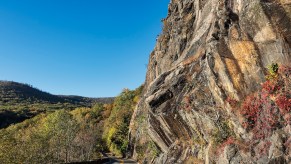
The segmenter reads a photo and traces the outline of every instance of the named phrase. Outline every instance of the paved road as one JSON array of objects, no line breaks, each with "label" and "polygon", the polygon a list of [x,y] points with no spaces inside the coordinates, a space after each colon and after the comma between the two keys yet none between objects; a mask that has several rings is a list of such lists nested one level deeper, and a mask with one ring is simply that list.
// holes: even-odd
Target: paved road
[{"label": "paved road", "polygon": [[129,159],[119,159],[110,157],[110,161],[105,164],[136,164],[138,163],[134,161]]},{"label": "paved road", "polygon": [[136,164],[138,163],[133,160],[129,159],[120,158],[113,156],[110,154],[101,153],[104,154],[102,155],[110,159],[110,161],[104,164]]}]

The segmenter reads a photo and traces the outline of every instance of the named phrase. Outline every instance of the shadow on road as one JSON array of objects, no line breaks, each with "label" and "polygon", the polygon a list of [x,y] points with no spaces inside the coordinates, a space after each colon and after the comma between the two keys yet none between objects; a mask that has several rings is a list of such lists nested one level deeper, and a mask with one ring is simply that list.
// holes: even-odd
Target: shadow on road
[{"label": "shadow on road", "polygon": [[109,158],[103,158],[105,159],[100,159],[92,161],[77,162],[68,163],[71,164],[102,164],[110,162],[112,160]]},{"label": "shadow on road", "polygon": [[127,164],[136,164],[136,162],[130,159],[119,158],[111,155],[111,154],[102,153],[103,157],[102,159],[95,160],[91,161],[79,162],[73,162],[69,164],[120,164],[118,163]]}]

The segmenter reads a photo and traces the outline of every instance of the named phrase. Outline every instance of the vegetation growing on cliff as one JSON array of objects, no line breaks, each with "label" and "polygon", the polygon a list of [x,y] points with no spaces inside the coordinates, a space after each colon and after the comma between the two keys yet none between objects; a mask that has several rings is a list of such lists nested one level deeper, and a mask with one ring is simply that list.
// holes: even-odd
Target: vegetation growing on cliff
[{"label": "vegetation growing on cliff", "polygon": [[263,139],[270,136],[273,130],[277,129],[276,128],[290,124],[291,119],[290,115],[291,109],[291,97],[290,93],[291,89],[291,83],[290,79],[291,71],[290,67],[281,66],[278,70],[278,65],[274,64],[269,68],[268,80],[262,84],[262,90],[252,95],[248,96],[242,104],[241,113],[246,119],[243,123],[244,127],[249,130],[251,130],[255,133],[254,139]]},{"label": "vegetation growing on cliff", "polygon": [[[268,73],[266,77],[267,81],[262,84],[261,90],[248,96],[241,102],[228,98],[227,100],[232,107],[239,112],[239,115],[243,117],[241,123],[245,129],[249,132],[253,134],[252,139],[245,141],[244,146],[237,140],[231,137],[226,140],[219,147],[224,147],[228,145],[233,144],[237,145],[241,148],[248,149],[253,149],[257,146],[255,150],[256,158],[259,158],[268,154],[271,145],[270,138],[274,133],[274,131],[278,130],[283,127],[290,126],[291,122],[291,83],[290,79],[291,72],[291,68],[287,66],[278,66],[278,64],[272,64],[268,69]],[[290,144],[290,136],[284,139],[286,140],[283,147],[287,148]]]},{"label": "vegetation growing on cliff", "polygon": [[110,116],[108,120],[106,121],[105,126],[106,128],[103,137],[106,141],[106,144],[110,151],[116,154],[116,155],[125,156],[128,144],[128,133],[131,117],[137,103],[138,103],[140,94],[141,94],[143,88],[142,86],[133,91],[126,89],[124,89],[122,93],[118,96],[116,98],[113,104],[113,108]]}]

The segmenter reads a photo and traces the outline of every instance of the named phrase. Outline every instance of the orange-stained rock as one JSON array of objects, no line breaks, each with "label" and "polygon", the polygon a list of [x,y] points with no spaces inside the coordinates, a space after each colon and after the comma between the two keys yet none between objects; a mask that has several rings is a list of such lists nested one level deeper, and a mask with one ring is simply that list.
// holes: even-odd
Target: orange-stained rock
[{"label": "orange-stained rock", "polygon": [[[291,163],[291,157],[280,153],[286,149],[277,148],[274,142],[291,138],[291,134],[278,127],[276,134],[281,134],[275,139],[269,138],[271,150],[265,155],[254,154],[254,150],[259,150],[259,146],[266,146],[267,141],[260,141],[250,149],[248,144],[255,134],[242,127],[244,119],[239,113],[238,109],[234,109],[226,100],[231,99],[240,105],[247,95],[260,91],[261,85],[266,79],[267,67],[273,63],[281,65],[290,65],[291,59],[291,0],[285,0],[181,0],[171,0],[168,11],[168,16],[163,21],[164,25],[162,34],[157,38],[156,46],[150,56],[146,78],[143,97],[139,103],[131,121],[129,155],[147,163],[183,163],[191,161],[197,161],[207,163],[253,163],[282,161]],[[219,150],[220,140],[225,141],[230,136],[236,139],[237,146],[229,145]],[[154,143],[155,148],[148,147],[146,143]],[[142,146],[145,150],[143,156],[139,150]],[[219,156],[216,151],[223,151]],[[291,150],[288,146],[287,150]]]}]

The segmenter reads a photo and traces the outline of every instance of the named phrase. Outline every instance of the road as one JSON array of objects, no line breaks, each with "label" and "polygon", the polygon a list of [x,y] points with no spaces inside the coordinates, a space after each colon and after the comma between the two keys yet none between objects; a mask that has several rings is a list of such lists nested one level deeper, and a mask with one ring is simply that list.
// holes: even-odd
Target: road
[{"label": "road", "polygon": [[136,164],[138,163],[134,161],[129,159],[123,159],[111,158],[110,156],[110,161],[104,164]]},{"label": "road", "polygon": [[102,155],[110,159],[110,161],[105,163],[106,164],[136,164],[138,163],[131,159],[120,158],[113,156],[110,154],[104,154]]}]

